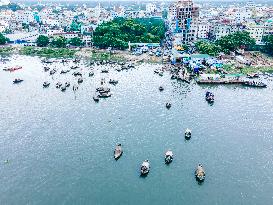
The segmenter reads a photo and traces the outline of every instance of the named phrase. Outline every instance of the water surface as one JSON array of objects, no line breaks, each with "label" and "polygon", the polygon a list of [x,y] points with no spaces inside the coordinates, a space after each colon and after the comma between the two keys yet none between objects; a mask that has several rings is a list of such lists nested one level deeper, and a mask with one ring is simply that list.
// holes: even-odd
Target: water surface
[{"label": "water surface", "polygon": [[[45,90],[41,84],[46,80],[76,83],[77,79],[69,73],[63,75],[57,74],[52,77],[43,71],[43,65],[38,57],[10,56],[10,61],[0,67],[22,65],[24,69],[12,73],[1,71],[0,76],[1,93],[0,98],[0,176],[1,180],[0,193],[0,204],[143,204],[164,204],[245,205],[259,204],[268,205],[273,204],[273,180],[272,176],[273,164],[273,113],[272,82],[270,78],[266,79],[268,89],[256,89],[233,86],[199,86],[194,83],[188,84],[172,80],[166,72],[162,78],[152,72],[160,65],[143,64],[132,70],[119,72],[111,69],[109,74],[100,73],[100,67],[96,66],[94,77],[88,77],[88,67],[82,61],[79,68],[84,74],[84,81],[75,94],[70,87],[66,92],[61,92],[52,84]],[[118,79],[119,83],[115,86],[110,85],[113,96],[95,103],[92,97],[101,77]],[[199,186],[194,177],[194,171],[199,161],[204,165],[206,172],[205,182]],[[151,163],[151,171],[146,178],[140,178],[139,173],[140,164],[147,158]],[[116,143],[122,143],[125,154],[117,161],[113,160],[113,150]],[[174,153],[174,161],[168,167],[164,163],[164,152],[170,148]],[[215,102],[212,107],[204,100],[204,94],[209,88],[215,95]],[[72,64],[55,63],[49,66],[58,69],[58,73],[64,68],[69,68]],[[192,140],[185,141],[183,134],[186,128],[193,129]],[[13,85],[12,80],[17,77],[26,80],[19,85]],[[171,110],[165,109],[165,102],[172,102]],[[162,84],[165,89],[162,93],[157,89]]]}]

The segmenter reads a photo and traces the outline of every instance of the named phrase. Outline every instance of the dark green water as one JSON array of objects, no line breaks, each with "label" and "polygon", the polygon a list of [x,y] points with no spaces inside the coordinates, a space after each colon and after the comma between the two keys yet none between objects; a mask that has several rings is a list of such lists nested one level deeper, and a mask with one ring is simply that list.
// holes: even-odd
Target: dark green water
[{"label": "dark green water", "polygon": [[[22,65],[24,69],[13,73],[1,71],[0,76],[1,93],[0,98],[0,204],[37,204],[41,205],[56,204],[145,204],[226,205],[252,205],[256,204],[273,205],[273,96],[271,79],[267,79],[268,89],[254,89],[231,86],[201,87],[193,83],[189,85],[170,80],[170,76],[166,72],[162,78],[152,73],[157,66],[145,64],[138,66],[135,70],[118,72],[110,70],[109,74],[102,74],[96,69],[94,78],[89,78],[85,71],[84,80],[75,96],[70,87],[64,94],[52,85],[46,89],[41,88],[44,80],[54,82],[67,80],[77,82],[70,72],[64,75],[56,74],[52,80],[44,70],[38,57],[12,56],[11,61],[1,66]],[[119,79],[118,86],[112,86],[113,96],[98,103],[93,102],[92,97],[101,77]],[[203,184],[199,186],[194,177],[194,170],[200,161],[206,169],[206,178]],[[146,178],[140,178],[139,173],[140,164],[146,159],[150,159],[151,171]],[[118,161],[113,160],[113,150],[117,142],[123,144],[124,154]],[[164,152],[171,148],[175,155],[173,163],[168,166],[164,165]],[[215,95],[215,102],[213,106],[208,105],[204,98],[204,94],[209,88]],[[191,141],[185,141],[183,134],[187,127],[192,129],[193,135]],[[19,85],[13,85],[12,80],[17,77],[26,80]],[[173,103],[171,109],[167,110],[164,104],[169,101]],[[162,93],[157,90],[160,84],[166,88]],[[55,63],[51,67],[61,68],[62,64]]]}]

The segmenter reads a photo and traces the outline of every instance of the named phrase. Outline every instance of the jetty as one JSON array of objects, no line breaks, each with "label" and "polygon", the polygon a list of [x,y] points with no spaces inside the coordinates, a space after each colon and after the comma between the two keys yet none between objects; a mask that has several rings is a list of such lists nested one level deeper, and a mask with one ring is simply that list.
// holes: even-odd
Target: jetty
[{"label": "jetty", "polygon": [[238,79],[226,79],[222,78],[220,79],[215,80],[213,79],[202,79],[195,81],[199,84],[244,84],[245,82],[244,80]]}]

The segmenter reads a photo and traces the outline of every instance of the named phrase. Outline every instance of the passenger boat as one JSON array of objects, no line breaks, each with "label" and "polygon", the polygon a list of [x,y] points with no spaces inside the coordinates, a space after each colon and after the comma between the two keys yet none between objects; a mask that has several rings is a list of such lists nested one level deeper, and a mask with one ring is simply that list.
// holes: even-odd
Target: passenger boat
[{"label": "passenger boat", "polygon": [[254,87],[262,88],[266,88],[267,86],[265,83],[252,81],[245,81],[244,84],[245,86]]},{"label": "passenger boat", "polygon": [[166,164],[170,164],[173,160],[173,152],[170,150],[168,150],[165,154],[165,162]]},{"label": "passenger boat", "polygon": [[43,86],[44,88],[49,87],[50,83],[46,81],[43,83]]},{"label": "passenger boat", "polygon": [[190,139],[191,137],[191,130],[187,128],[185,132],[185,137],[186,139]]},{"label": "passenger boat", "polygon": [[117,144],[117,145],[114,151],[114,156],[115,160],[118,160],[121,156],[123,154],[123,150],[122,149],[121,144]]},{"label": "passenger boat", "polygon": [[140,172],[141,170],[141,175],[147,175],[149,173],[150,169],[150,165],[148,160],[145,160],[141,165],[141,167]]},{"label": "passenger boat", "polygon": [[203,166],[200,164],[198,164],[198,165],[195,172],[195,176],[197,181],[202,182],[205,180],[205,172]]},{"label": "passenger boat", "polygon": [[21,83],[23,80],[21,79],[17,79],[17,78],[12,82],[15,84]]},{"label": "passenger boat", "polygon": [[213,103],[214,101],[214,94],[208,91],[206,93],[205,99],[206,97],[206,101],[210,102],[208,103]]},{"label": "passenger boat", "polygon": [[110,88],[104,87],[99,87],[95,89],[97,90],[95,91],[101,92],[99,93],[103,93],[110,92]]},{"label": "passenger boat", "polygon": [[111,97],[112,94],[109,92],[100,92],[98,96],[98,97],[102,98],[106,98]]},{"label": "passenger boat", "polygon": [[169,103],[166,103],[166,108],[169,109],[171,108],[171,103],[167,102]]},{"label": "passenger boat", "polygon": [[109,69],[103,69],[102,68],[101,73],[108,73],[109,71]]},{"label": "passenger boat", "polygon": [[14,71],[22,69],[22,66],[15,66],[17,67],[6,68],[2,70],[7,71],[14,72]]},{"label": "passenger boat", "polygon": [[257,73],[253,73],[251,74],[247,74],[247,78],[258,78],[259,76],[259,74]]}]

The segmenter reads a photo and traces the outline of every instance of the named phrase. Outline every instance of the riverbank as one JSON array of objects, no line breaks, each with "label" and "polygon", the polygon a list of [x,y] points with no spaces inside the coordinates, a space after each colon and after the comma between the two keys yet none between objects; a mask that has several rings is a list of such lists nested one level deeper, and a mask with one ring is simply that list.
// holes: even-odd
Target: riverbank
[{"label": "riverbank", "polygon": [[[129,61],[139,63],[137,62],[153,63],[157,63],[162,64],[162,57],[151,56],[147,53],[143,53],[142,55],[133,55],[127,50],[121,50],[109,51],[105,49],[81,48],[53,48],[45,47],[47,48],[31,47],[20,47],[6,46],[4,47],[0,47],[0,54],[12,54],[17,53],[17,54],[37,56],[45,57],[49,58],[76,57],[89,59],[95,61],[110,60],[120,62],[125,61]],[[232,74],[237,73],[247,74],[259,72],[273,72],[273,58],[268,56],[261,58],[261,56],[265,55],[264,54],[259,53],[259,58],[264,59],[259,61],[261,62],[250,66],[240,65],[240,66],[234,62],[228,62],[224,64],[224,70],[228,73]],[[214,73],[212,70],[208,73]]]}]

